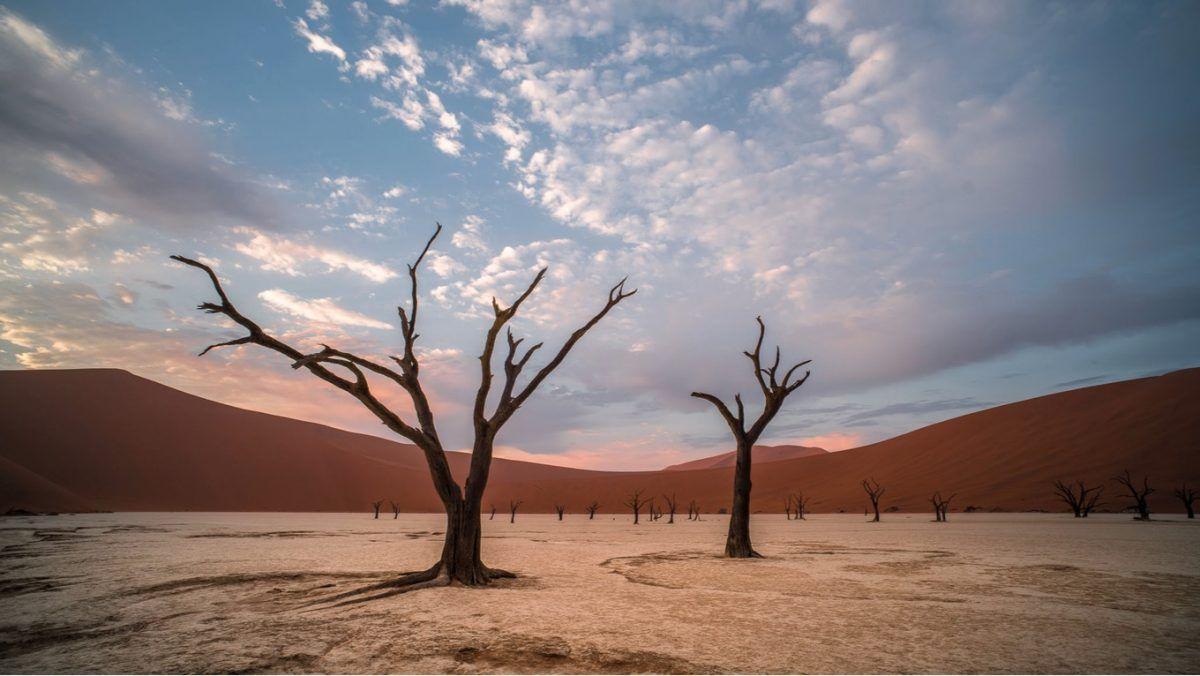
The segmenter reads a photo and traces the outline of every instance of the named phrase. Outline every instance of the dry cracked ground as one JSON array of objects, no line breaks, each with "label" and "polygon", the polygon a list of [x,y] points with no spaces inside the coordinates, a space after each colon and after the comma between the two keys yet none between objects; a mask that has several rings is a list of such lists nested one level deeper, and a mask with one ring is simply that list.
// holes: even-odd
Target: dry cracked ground
[{"label": "dry cracked ground", "polygon": [[755,515],[753,535],[762,560],[736,561],[721,558],[725,518],[632,525],[627,515],[524,516],[485,522],[485,562],[521,575],[486,589],[434,588],[355,605],[324,604],[326,597],[431,564],[440,550],[441,518],[435,515],[303,514],[123,514],[5,518],[0,529],[0,672],[1200,672],[1200,525],[1174,517],[1143,524],[1115,514],[1076,520],[1064,515],[952,514],[950,523],[933,524],[929,515],[887,515],[881,524],[866,523],[857,515],[816,515],[798,523],[776,515]]}]

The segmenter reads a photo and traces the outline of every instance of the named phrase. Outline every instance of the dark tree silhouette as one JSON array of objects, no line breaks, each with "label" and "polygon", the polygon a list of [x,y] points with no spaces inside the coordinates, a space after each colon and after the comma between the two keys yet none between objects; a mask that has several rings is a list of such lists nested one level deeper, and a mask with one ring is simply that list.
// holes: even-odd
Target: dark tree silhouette
[{"label": "dark tree silhouette", "polygon": [[656,504],[656,500],[654,498],[650,498],[648,505],[649,514],[652,522],[658,520],[659,514]]},{"label": "dark tree silhouette", "polygon": [[[417,350],[418,290],[418,268],[441,231],[440,223],[408,271],[410,286],[409,308],[398,307],[403,354],[391,357],[398,369],[325,345],[319,352],[307,354],[275,337],[239,311],[227,295],[213,269],[202,262],[176,255],[170,258],[205,272],[219,298],[219,303],[205,302],[198,307],[205,312],[223,315],[246,330],[248,335],[206,347],[201,355],[217,347],[253,344],[272,350],[289,359],[294,369],[303,369],[356,399],[391,430],[422,449],[436,490],[446,512],[447,524],[441,558],[432,567],[350,593],[380,592],[375,596],[399,593],[415,588],[455,583],[471,586],[482,585],[496,578],[513,577],[511,573],[485,566],[481,559],[481,501],[488,482],[495,440],[502,427],[565,360],[575,345],[620,302],[637,291],[625,291],[625,279],[612,287],[602,308],[569,336],[553,357],[520,388],[516,382],[541,342],[518,356],[519,340],[514,340],[510,329],[507,333],[508,351],[503,363],[504,381],[493,411],[489,416],[486,410],[493,379],[493,356],[500,333],[545,277],[545,267],[536,274],[528,286],[507,309],[493,298],[494,320],[486,332],[480,362],[481,376],[473,407],[474,440],[465,489],[453,477],[428,399],[419,378],[420,367]],[[368,384],[368,373],[390,381],[408,394],[416,418],[415,425],[385,405]]]},{"label": "dark tree silhouette", "polygon": [[873,479],[864,479],[862,482],[863,489],[869,496],[874,513],[873,522],[880,522],[879,500],[886,490],[882,487]]},{"label": "dark tree silhouette", "polygon": [[1195,500],[1200,494],[1196,489],[1190,488],[1185,484],[1180,488],[1175,490],[1174,495],[1181,500],[1185,507],[1188,519],[1195,519],[1194,504]]},{"label": "dark tree silhouette", "polygon": [[509,508],[510,514],[510,523],[515,523],[515,515],[519,506],[524,502],[520,500],[510,500],[510,504]]},{"label": "dark tree silhouette", "polygon": [[934,493],[930,500],[935,510],[935,521],[940,522],[947,522],[947,518],[948,506],[956,494],[952,494],[949,498],[943,498],[940,491]]},{"label": "dark tree silhouette", "polygon": [[625,506],[629,507],[632,511],[634,519],[633,524],[637,525],[639,521],[640,512],[643,507],[647,506],[649,499],[643,498],[641,488],[634,491],[631,497],[624,502]]},{"label": "dark tree silhouette", "polygon": [[790,521],[792,518],[792,498],[790,495],[785,498],[785,511],[786,519]]},{"label": "dark tree silhouette", "polygon": [[812,360],[806,360],[791,367],[780,380],[778,376],[781,357],[780,348],[776,347],[774,361],[770,367],[763,367],[761,352],[766,329],[763,320],[758,316],[759,333],[753,352],[743,352],[752,363],[755,377],[764,397],[763,410],[755,421],[747,429],[745,410],[740,394],[735,394],[736,416],[720,398],[711,394],[692,391],[691,396],[707,401],[715,407],[729,428],[735,440],[736,458],[733,486],[733,501],[725,551],[726,557],[737,558],[761,557],[753,548],[749,534],[752,448],[772,420],[782,407],[786,398],[806,382],[810,375],[809,371],[793,382],[793,375]]},{"label": "dark tree silhouette", "polygon": [[668,514],[669,517],[668,524],[673,524],[677,508],[677,502],[675,494],[673,492],[670,496],[664,495],[663,497],[667,504]]},{"label": "dark tree silhouette", "polygon": [[599,501],[594,501],[585,507],[588,514],[589,521],[593,519],[600,505]]},{"label": "dark tree silhouette", "polygon": [[1086,518],[1091,511],[1099,504],[1099,499],[1103,492],[1103,485],[1088,488],[1083,481],[1076,481],[1074,485],[1055,480],[1054,487],[1056,495],[1068,505],[1076,518]]},{"label": "dark tree silhouette", "polygon": [[803,493],[798,493],[791,498],[791,499],[796,520],[804,520],[809,500]]},{"label": "dark tree silhouette", "polygon": [[496,508],[494,504],[495,503],[492,503],[490,509],[490,513],[489,520],[493,520],[496,512]]},{"label": "dark tree silhouette", "polygon": [[1156,491],[1148,485],[1148,478],[1144,476],[1141,489],[1138,489],[1127,468],[1123,474],[1113,478],[1127,491],[1123,496],[1131,498],[1135,502],[1129,508],[1138,510],[1138,520],[1147,521],[1151,520],[1148,504],[1148,496]]},{"label": "dark tree silhouette", "polygon": [[565,505],[554,504],[556,505],[554,507],[557,514],[558,520],[561,521],[563,520],[563,516],[566,508]]},{"label": "dark tree silhouette", "polygon": [[698,520],[699,516],[699,508],[697,502],[694,500],[690,500],[688,507],[688,520]]},{"label": "dark tree silhouette", "polygon": [[398,516],[400,512],[400,508],[398,504],[393,501],[389,501],[394,515],[394,519],[398,519]]},{"label": "dark tree silhouette", "polygon": [[374,515],[373,518],[378,519],[381,508],[384,502],[384,500],[373,501],[372,503]]}]

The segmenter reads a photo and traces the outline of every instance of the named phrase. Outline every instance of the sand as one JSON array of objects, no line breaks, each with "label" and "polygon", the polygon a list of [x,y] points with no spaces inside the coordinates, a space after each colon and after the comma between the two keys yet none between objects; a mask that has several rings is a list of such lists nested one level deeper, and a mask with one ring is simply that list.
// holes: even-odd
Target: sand
[{"label": "sand", "polygon": [[702,522],[630,524],[626,515],[578,516],[518,515],[517,524],[485,520],[485,560],[522,576],[486,589],[438,588],[340,608],[312,604],[323,595],[382,579],[391,571],[426,567],[438,553],[442,517],[431,515],[291,514],[124,513],[49,517],[11,517],[0,521],[0,672],[1166,672],[1200,670],[1200,524],[1175,517],[1147,524],[1112,514],[1079,521],[1063,515],[956,514],[945,524],[931,523],[928,515],[886,515],[883,524],[868,524],[858,515],[815,515],[803,522],[785,521],[782,515],[756,515],[752,526],[756,545],[767,559],[734,561],[720,558],[725,518],[707,514]]}]

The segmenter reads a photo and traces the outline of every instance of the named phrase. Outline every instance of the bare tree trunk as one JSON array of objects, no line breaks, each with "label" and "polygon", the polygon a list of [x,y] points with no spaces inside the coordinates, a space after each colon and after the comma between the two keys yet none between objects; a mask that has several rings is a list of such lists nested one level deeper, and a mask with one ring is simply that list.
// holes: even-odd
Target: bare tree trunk
[{"label": "bare tree trunk", "polygon": [[372,502],[373,510],[373,518],[378,520],[379,516],[380,510],[383,504],[384,500],[381,500]]},{"label": "bare tree trunk", "polygon": [[523,501],[510,501],[510,523],[515,523],[515,516],[518,508]]},{"label": "bare tree trunk", "polygon": [[1175,490],[1174,495],[1182,502],[1185,507],[1187,519],[1195,519],[1194,503],[1200,492],[1193,488],[1189,488],[1185,483],[1181,488]]},{"label": "bare tree trunk", "polygon": [[559,521],[562,521],[565,510],[565,505],[559,505],[555,504],[555,509]]},{"label": "bare tree trunk", "polygon": [[874,513],[874,517],[871,522],[880,522],[879,500],[885,490],[878,482],[873,479],[863,479],[862,484],[864,491],[868,494]]},{"label": "bare tree trunk", "polygon": [[593,520],[596,512],[600,506],[597,501],[592,501],[586,508],[588,515],[589,520]]},{"label": "bare tree trunk", "polygon": [[640,510],[648,503],[648,499],[642,497],[642,491],[638,488],[624,504],[630,508],[634,516],[633,525],[639,525]]},{"label": "bare tree trunk", "polygon": [[1133,499],[1135,503],[1132,508],[1136,509],[1139,515],[1137,518],[1143,521],[1147,521],[1151,520],[1150,512],[1148,506],[1148,496],[1156,491],[1148,485],[1148,478],[1144,476],[1141,490],[1138,488],[1132,478],[1129,471],[1125,470],[1123,474],[1113,478],[1127,490],[1126,497]]},{"label": "bare tree trunk", "polygon": [[398,519],[398,516],[400,512],[400,508],[398,504],[393,501],[389,501],[394,515],[394,519]]},{"label": "bare tree trunk", "polygon": [[673,524],[677,508],[677,501],[674,493],[669,496],[664,494],[664,499],[667,503],[668,507],[668,513],[669,517],[668,524]]},{"label": "bare tree trunk", "polygon": [[494,517],[496,512],[496,508],[494,504],[495,503],[491,504],[489,520],[494,520]]},{"label": "bare tree trunk", "polygon": [[733,486],[733,498],[725,551],[725,555],[732,558],[756,558],[761,556],[752,548],[749,530],[751,481],[751,446],[743,441],[738,443]]}]

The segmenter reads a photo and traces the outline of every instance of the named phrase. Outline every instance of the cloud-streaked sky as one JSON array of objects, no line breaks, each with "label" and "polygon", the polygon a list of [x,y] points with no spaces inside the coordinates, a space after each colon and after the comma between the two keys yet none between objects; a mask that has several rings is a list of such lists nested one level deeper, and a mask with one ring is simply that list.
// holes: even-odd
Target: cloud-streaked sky
[{"label": "cloud-streaked sky", "polygon": [[763,440],[848,448],[1001,402],[1200,364],[1200,5],[1188,2],[861,2],[765,0],[622,1],[402,0],[191,3],[8,2],[0,11],[0,368],[119,367],[219,401],[378,434],[385,431],[351,400],[262,350],[232,348],[194,357],[204,345],[239,335],[193,307],[212,295],[201,277],[167,259],[174,252],[214,263],[241,310],[306,348],[325,342],[382,357],[400,343],[394,306],[407,294],[405,269],[439,220],[447,229],[422,269],[424,379],[450,447],[468,444],[470,400],[492,297],[510,301],[544,264],[551,273],[515,324],[518,334],[555,344],[602,303],[608,287],[627,273],[640,291],[597,327],[501,435],[507,456],[589,467],[644,470],[726,449],[728,434],[710,407],[686,396],[697,388],[728,396],[757,390],[745,357],[760,313],[786,358],[813,359],[813,374]]}]

